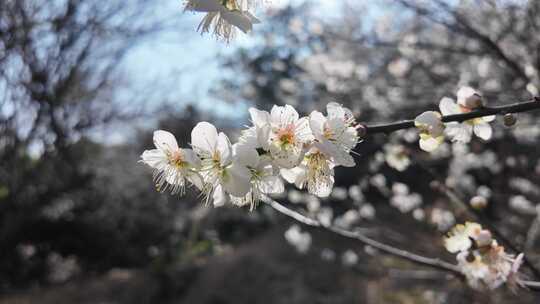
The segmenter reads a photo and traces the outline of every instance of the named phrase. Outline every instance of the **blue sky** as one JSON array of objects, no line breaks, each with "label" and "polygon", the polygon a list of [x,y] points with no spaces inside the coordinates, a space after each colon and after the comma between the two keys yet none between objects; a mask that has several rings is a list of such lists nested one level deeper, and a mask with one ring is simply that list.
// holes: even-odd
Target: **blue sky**
[{"label": "blue sky", "polygon": [[[238,105],[231,105],[208,93],[210,89],[215,88],[222,76],[218,59],[232,53],[240,47],[247,47],[250,42],[250,35],[239,34],[236,40],[227,45],[206,34],[202,36],[196,32],[196,27],[204,14],[184,13],[178,0],[163,0],[159,4],[165,18],[178,18],[183,28],[175,33],[167,33],[155,36],[133,49],[125,60],[126,70],[131,84],[136,87],[145,87],[155,85],[159,89],[167,88],[166,92],[160,92],[154,96],[156,104],[159,100],[167,100],[172,101],[182,107],[189,102],[196,103],[202,110],[215,111],[221,115],[230,118],[236,118],[243,117],[242,111],[238,111]],[[318,5],[322,6],[320,11],[326,13],[336,11],[339,4],[344,1],[328,0],[319,0]],[[266,8],[275,9],[289,5],[299,5],[303,0],[272,0]],[[257,16],[265,22],[264,9],[257,11]],[[253,31],[258,31],[256,26]]]}]

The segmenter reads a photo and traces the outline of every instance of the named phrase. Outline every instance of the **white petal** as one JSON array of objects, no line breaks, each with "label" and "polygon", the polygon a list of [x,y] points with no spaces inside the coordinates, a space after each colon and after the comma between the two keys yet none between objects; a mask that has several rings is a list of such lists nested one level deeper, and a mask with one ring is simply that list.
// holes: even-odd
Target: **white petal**
[{"label": "white petal", "polygon": [[482,98],[480,94],[474,89],[466,86],[467,87],[462,87],[458,90],[457,95],[457,103],[462,106],[472,109],[478,108],[478,107],[482,106]]},{"label": "white petal", "polygon": [[271,110],[271,122],[279,127],[285,127],[290,124],[295,123],[299,119],[299,115],[293,107],[289,105],[281,106],[277,106],[275,104]]},{"label": "white petal", "polygon": [[271,144],[269,149],[272,156],[275,164],[281,167],[288,169],[292,168],[298,165],[303,157],[305,152],[302,147],[297,146],[281,147],[275,144]]},{"label": "white petal", "polygon": [[313,134],[316,139],[320,140],[324,139],[324,126],[327,119],[326,118],[322,113],[317,111],[314,111],[310,114],[309,119],[309,125]]},{"label": "white petal", "polygon": [[445,128],[446,133],[451,139],[453,141],[458,141],[463,143],[467,143],[470,142],[472,133],[472,127],[471,125],[467,123],[462,123],[452,122],[446,124],[446,130]]},{"label": "white petal", "polygon": [[307,117],[302,117],[295,122],[295,135],[300,142],[302,143],[306,143],[310,141],[314,140],[314,138],[313,134],[309,125],[309,121]]},{"label": "white petal", "polygon": [[225,20],[232,25],[233,25],[245,33],[247,33],[251,31],[252,27],[252,23],[249,17],[245,16],[241,11],[235,10],[232,11],[228,10],[222,10],[221,13],[221,17]]},{"label": "white petal", "polygon": [[270,175],[265,177],[259,182],[259,187],[262,192],[266,194],[275,194],[282,193],[284,190],[284,185],[282,179],[278,176],[274,175]]},{"label": "white petal", "polygon": [[449,115],[459,114],[462,113],[458,104],[455,103],[451,98],[445,97],[441,99],[439,106],[440,109],[442,114],[446,116]]},{"label": "white petal", "polygon": [[291,169],[281,169],[280,172],[281,175],[287,182],[295,184],[297,188],[302,189],[307,179],[307,171],[305,166],[299,166]]},{"label": "white petal", "polygon": [[433,128],[441,124],[441,116],[438,112],[432,111],[427,111],[422,113],[415,118],[415,125],[418,126],[422,126],[424,125]]},{"label": "white petal", "polygon": [[157,148],[162,150],[171,152],[176,150],[178,149],[178,145],[176,140],[173,134],[167,131],[159,130],[158,130],[153,133],[153,140],[154,144]]},{"label": "white petal", "polygon": [[248,145],[239,143],[233,145],[234,157],[234,161],[243,165],[247,167],[255,168],[258,166],[260,158],[256,150]]},{"label": "white petal", "polygon": [[263,111],[253,108],[249,108],[249,110],[248,110],[250,114],[251,120],[254,126],[259,127],[259,128],[269,124],[270,122],[270,115],[267,111]]},{"label": "white petal", "polygon": [[494,115],[489,115],[491,116],[486,116],[482,117],[483,120],[487,122],[491,122],[495,120],[496,118],[496,116]]},{"label": "white petal", "polygon": [[189,0],[186,6],[186,9],[199,12],[217,12],[223,9],[223,6],[217,1],[219,0]]},{"label": "white petal", "polygon": [[422,150],[429,152],[431,152],[438,148],[441,142],[435,138],[431,137],[426,137],[428,138],[420,139],[419,141],[419,145]]},{"label": "white petal", "polygon": [[145,150],[141,156],[141,160],[148,165],[153,168],[161,168],[169,163],[166,154],[162,151],[164,150],[157,149],[153,149],[151,150]]},{"label": "white petal", "polygon": [[197,153],[199,153],[202,151],[208,153],[212,153],[216,150],[216,146],[218,138],[218,134],[216,128],[211,124],[207,122],[199,122],[194,128],[191,133],[191,144]]},{"label": "white petal", "polygon": [[220,207],[224,205],[227,201],[227,195],[221,185],[217,185],[214,190],[213,195],[213,201],[214,207]]},{"label": "white petal", "polygon": [[250,183],[251,176],[250,171],[245,167],[239,164],[232,163],[234,164],[226,170],[226,175],[223,179],[223,186],[226,191],[230,194],[237,197],[242,197],[248,193],[251,188],[251,181]]},{"label": "white petal", "polygon": [[217,151],[219,151],[221,159],[220,159],[222,167],[223,166],[225,166],[231,163],[232,159],[232,147],[230,142],[227,136],[222,132],[220,132],[218,136],[217,146],[216,147]]},{"label": "white petal", "polygon": [[474,125],[474,131],[475,135],[485,140],[489,140],[491,138],[492,134],[492,129],[490,125],[486,122],[482,122],[484,123],[478,123]]},{"label": "white petal", "polygon": [[345,108],[340,104],[335,102],[331,102],[327,104],[327,114],[329,119],[332,118],[337,118],[343,120],[347,119],[346,118],[347,114],[352,116],[352,113],[349,112],[351,111]]}]

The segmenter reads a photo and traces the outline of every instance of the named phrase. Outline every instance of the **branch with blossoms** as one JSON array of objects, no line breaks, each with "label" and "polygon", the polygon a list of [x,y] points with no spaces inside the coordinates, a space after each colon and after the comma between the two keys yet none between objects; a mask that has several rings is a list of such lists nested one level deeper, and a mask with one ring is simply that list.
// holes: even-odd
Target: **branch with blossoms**
[{"label": "branch with blossoms", "polygon": [[[470,87],[463,87],[457,93],[457,102],[447,97],[440,101],[440,112],[430,111],[421,114],[413,120],[380,126],[367,126],[358,123],[350,110],[335,102],[327,104],[326,116],[317,110],[302,118],[291,105],[273,106],[270,112],[249,108],[252,125],[243,131],[237,143],[232,144],[226,134],[220,132],[209,122],[199,122],[191,132],[191,148],[180,148],[173,134],[160,130],[154,132],[154,142],[156,149],[144,151],[140,160],[154,169],[154,181],[158,190],[183,194],[189,184],[201,192],[206,205],[222,206],[228,203],[240,207],[248,205],[252,211],[261,200],[282,213],[310,226],[324,226],[319,222],[308,218],[270,199],[269,196],[285,192],[284,180],[319,197],[329,197],[334,185],[334,171],[338,166],[354,167],[353,149],[367,134],[386,133],[415,126],[420,134],[419,147],[426,151],[434,151],[448,136],[452,141],[469,142],[473,134],[488,141],[492,134],[490,123],[499,114],[505,114],[505,124],[510,125],[516,121],[509,114],[540,109],[540,99],[506,106],[487,108],[480,94]],[[457,265],[430,258],[423,257],[379,242],[358,233],[331,226],[323,227],[340,235],[358,240],[390,254],[418,263],[445,270],[466,278],[472,288],[497,288],[505,283],[514,288],[527,286],[518,271],[523,261],[523,254],[515,255],[509,253],[491,236],[491,232],[474,223],[467,223],[455,227],[445,240],[445,248],[452,253],[456,253]]]}]

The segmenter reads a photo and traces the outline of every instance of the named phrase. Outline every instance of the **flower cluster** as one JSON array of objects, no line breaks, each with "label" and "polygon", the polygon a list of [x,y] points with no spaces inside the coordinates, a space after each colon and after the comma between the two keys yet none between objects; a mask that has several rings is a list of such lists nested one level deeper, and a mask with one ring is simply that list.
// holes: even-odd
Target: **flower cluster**
[{"label": "flower cluster", "polygon": [[308,192],[320,197],[327,197],[332,191],[334,180],[334,168],[338,166],[356,166],[350,151],[355,147],[359,140],[355,119],[350,110],[336,103],[328,103],[326,116],[316,110],[307,117],[301,117],[292,106],[275,106],[268,112],[250,108],[249,111],[253,125],[242,132],[238,143],[232,144],[226,135],[207,122],[200,122],[193,129],[191,135],[191,149],[179,148],[175,138],[171,133],[160,130],[154,132],[154,142],[156,149],[144,151],[140,160],[154,169],[154,180],[158,190],[184,194],[187,182],[192,184],[202,192],[206,203],[213,202],[214,206],[220,206],[229,201],[236,206],[250,205],[252,209],[260,199],[262,195],[282,193],[284,189],[283,179],[294,184],[300,189],[307,188]]},{"label": "flower cluster", "polygon": [[518,270],[522,263],[524,257],[522,253],[516,257],[505,252],[505,248],[497,243],[497,241],[493,239],[490,231],[482,228],[478,223],[466,222],[464,225],[460,224],[456,225],[448,234],[444,241],[446,249],[452,253],[457,253],[458,266],[470,285],[474,288],[479,288],[486,287],[490,289],[494,289],[505,283],[512,287],[516,287],[521,284],[518,274]]},{"label": "flower cluster", "polygon": [[185,11],[200,12],[207,13],[202,20],[197,29],[202,33],[210,32],[210,29],[213,28],[213,34],[217,37],[222,39],[228,42],[235,37],[235,27],[245,33],[251,32],[253,24],[261,23],[249,10],[255,7],[260,0],[187,0],[185,6]]},{"label": "flower cluster", "polygon": [[457,102],[450,98],[446,97],[441,99],[439,106],[441,112],[429,111],[421,114],[415,118],[415,125],[420,131],[420,139],[419,144],[421,149],[430,152],[435,150],[444,140],[444,135],[448,136],[452,141],[466,143],[470,141],[473,133],[480,138],[484,140],[489,140],[492,135],[492,130],[489,123],[495,119],[494,115],[475,118],[461,122],[454,122],[442,123],[442,115],[451,115],[467,113],[483,107],[484,103],[482,96],[470,87],[461,87],[457,93]]}]

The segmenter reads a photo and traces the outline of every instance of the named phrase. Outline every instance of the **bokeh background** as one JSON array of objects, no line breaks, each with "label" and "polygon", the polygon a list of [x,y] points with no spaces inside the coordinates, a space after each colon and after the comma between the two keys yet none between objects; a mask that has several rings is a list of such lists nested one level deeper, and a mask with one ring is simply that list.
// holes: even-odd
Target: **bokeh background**
[{"label": "bokeh background", "polygon": [[[203,205],[195,192],[182,197],[156,193],[149,169],[137,162],[143,150],[152,148],[152,130],[159,128],[173,132],[181,144],[188,144],[191,129],[199,120],[211,121],[234,138],[248,122],[247,109],[252,106],[268,110],[273,105],[291,104],[304,114],[335,100],[352,109],[363,123],[380,123],[415,117],[420,111],[435,110],[442,96],[453,96],[461,84],[479,88],[491,106],[527,100],[540,93],[540,0],[430,1],[396,0],[366,1],[303,1],[273,0],[257,13],[263,23],[228,45],[194,32],[201,16],[183,12],[182,1],[106,0],[1,0],[0,5],[0,303],[482,303],[539,303],[539,294],[523,291],[515,294],[503,288],[495,291],[473,292],[463,282],[378,252],[374,249],[337,236],[303,227],[261,205],[255,212],[232,207],[212,208]],[[297,210],[348,229],[361,229],[369,236],[415,252],[452,261],[455,257],[445,252],[441,237],[455,223],[471,219],[450,200],[441,187],[443,183],[467,203],[474,196],[483,196],[489,204],[478,212],[521,248],[535,265],[540,266],[539,214],[540,178],[538,113],[519,114],[516,126],[505,129],[500,119],[494,124],[495,136],[489,143],[474,139],[469,145],[446,144],[430,155],[418,149],[415,130],[375,136],[357,146],[356,167],[336,170],[336,186],[330,198],[321,200],[291,188],[278,200]]]}]

